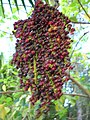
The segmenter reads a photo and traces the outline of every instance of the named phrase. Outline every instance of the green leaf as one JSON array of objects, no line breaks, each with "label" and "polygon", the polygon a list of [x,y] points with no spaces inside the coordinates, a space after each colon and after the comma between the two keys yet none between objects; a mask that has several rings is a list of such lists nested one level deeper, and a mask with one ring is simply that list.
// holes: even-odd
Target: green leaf
[{"label": "green leaf", "polygon": [[17,75],[17,72],[16,71],[12,71],[13,74],[16,75]]},{"label": "green leaf", "polygon": [[16,98],[20,98],[23,93],[24,92],[21,92],[17,93],[13,93],[13,96],[16,100]]},{"label": "green leaf", "polygon": [[[5,23],[4,19],[1,18],[0,20],[0,23]],[[0,13],[1,16],[1,13]],[[0,6],[1,7],[1,6]],[[0,12],[1,12],[1,11]]]},{"label": "green leaf", "polygon": [[12,98],[11,97],[7,97],[3,100],[5,104],[5,106],[9,106],[13,104]]},{"label": "green leaf", "polygon": [[7,34],[4,32],[3,31],[0,35],[1,38],[5,36]]},{"label": "green leaf", "polygon": [[12,99],[11,97],[7,97],[6,101],[9,103],[13,100]]},{"label": "green leaf", "polygon": [[3,79],[0,79],[0,82],[3,82]]},{"label": "green leaf", "polygon": [[16,7],[12,9],[12,12],[14,13],[18,12],[17,11]]},{"label": "green leaf", "polygon": [[15,120],[21,120],[22,119],[22,115],[20,111],[16,111],[15,115],[14,113]]},{"label": "green leaf", "polygon": [[75,17],[70,17],[70,20],[74,22],[77,22],[77,18],[74,16]]},{"label": "green leaf", "polygon": [[13,37],[10,33],[10,37],[11,43],[13,41]]},{"label": "green leaf", "polygon": [[33,1],[31,0],[29,0],[29,1],[32,6],[33,8],[34,6]]},{"label": "green leaf", "polygon": [[49,1],[47,0],[44,1],[47,3],[49,3]]},{"label": "green leaf", "polygon": [[18,17],[15,15],[11,16],[16,20],[18,20]]}]

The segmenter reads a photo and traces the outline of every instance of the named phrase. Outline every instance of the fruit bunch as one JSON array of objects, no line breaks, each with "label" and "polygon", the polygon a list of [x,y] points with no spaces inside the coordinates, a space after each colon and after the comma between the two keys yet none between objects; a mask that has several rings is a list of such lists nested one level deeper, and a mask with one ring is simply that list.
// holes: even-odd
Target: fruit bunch
[{"label": "fruit bunch", "polygon": [[70,79],[66,76],[65,71],[72,68],[70,61],[68,48],[69,49],[70,48],[70,44],[72,41],[69,36],[69,34],[73,34],[74,30],[74,29],[70,23],[70,20],[63,14],[53,7],[49,6],[50,5],[45,4],[39,0],[36,1],[34,10],[30,18],[24,20],[20,20],[14,23],[14,34],[17,39],[16,44],[16,52],[14,53],[12,63],[15,65],[19,72],[18,77],[19,75],[20,79],[21,88],[23,87],[26,91],[30,88],[32,95],[30,99],[30,103],[31,102],[33,106],[39,99],[40,103],[38,111],[37,109],[37,114],[40,114],[41,112],[45,112],[49,111],[49,107],[51,103],[52,100],[56,100],[60,98],[62,95],[62,87],[65,81],[69,80]]}]

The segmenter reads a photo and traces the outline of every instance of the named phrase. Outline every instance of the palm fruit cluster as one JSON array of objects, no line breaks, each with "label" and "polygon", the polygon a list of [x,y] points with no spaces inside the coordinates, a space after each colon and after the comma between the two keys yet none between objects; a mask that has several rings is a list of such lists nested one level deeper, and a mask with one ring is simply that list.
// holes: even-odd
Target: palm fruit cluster
[{"label": "palm fruit cluster", "polygon": [[39,99],[40,103],[38,111],[37,109],[37,114],[39,114],[43,111],[45,113],[49,111],[49,107],[51,103],[52,100],[56,100],[60,98],[62,95],[62,87],[65,81],[69,80],[70,79],[66,76],[65,71],[72,68],[70,61],[68,48],[69,50],[70,46],[70,43],[73,41],[69,38],[69,34],[73,34],[74,30],[74,29],[70,23],[70,20],[63,14],[53,7],[48,5],[49,4],[45,4],[39,0],[36,1],[34,10],[32,14],[29,18],[24,20],[20,20],[14,23],[14,34],[17,39],[16,44],[16,51],[13,56],[12,64],[14,64],[18,70],[19,72],[18,76],[20,77],[20,81],[21,87],[22,88],[27,91],[30,88],[32,95],[30,99],[31,104],[34,105]]}]

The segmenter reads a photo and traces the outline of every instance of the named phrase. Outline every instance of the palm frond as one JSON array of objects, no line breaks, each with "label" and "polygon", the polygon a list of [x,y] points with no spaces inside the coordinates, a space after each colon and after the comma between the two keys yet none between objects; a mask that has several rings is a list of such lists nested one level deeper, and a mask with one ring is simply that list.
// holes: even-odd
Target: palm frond
[{"label": "palm frond", "polygon": [[0,0],[1,8],[4,18],[5,16],[4,11],[3,0]]},{"label": "palm frond", "polygon": [[29,0],[29,1],[32,6],[33,8],[34,6],[34,4],[32,0]]},{"label": "palm frond", "polygon": [[12,13],[12,10],[11,1],[9,0],[8,1],[8,2]]},{"label": "palm frond", "polygon": [[[0,11],[3,15],[4,18],[5,16],[5,9],[4,4],[6,3],[3,3],[3,0],[0,0],[1,11]],[[9,4],[11,12],[12,12],[12,8],[14,7],[12,7],[13,3],[12,5],[12,0],[8,0],[8,3],[6,4]],[[14,0],[14,3],[17,9],[18,12],[19,10],[18,0]],[[21,0],[23,6],[26,12],[27,12],[25,0]],[[33,0],[29,0],[29,4],[30,3],[32,7],[34,7],[34,3],[35,4]],[[49,0],[45,0],[47,1]]]},{"label": "palm frond", "polygon": [[19,9],[18,5],[17,0],[14,0],[15,5],[17,9],[18,12],[19,10]]},{"label": "palm frond", "polygon": [[26,6],[24,0],[21,0],[24,8],[26,11],[27,12]]}]

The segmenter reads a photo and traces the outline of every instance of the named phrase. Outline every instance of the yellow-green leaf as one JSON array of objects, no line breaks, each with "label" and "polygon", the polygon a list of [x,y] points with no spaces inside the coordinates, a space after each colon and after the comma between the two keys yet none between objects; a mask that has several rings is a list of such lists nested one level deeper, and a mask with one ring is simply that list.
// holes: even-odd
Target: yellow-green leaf
[{"label": "yellow-green leaf", "polygon": [[10,112],[10,108],[9,107],[5,107],[6,113],[9,113]]},{"label": "yellow-green leaf", "polygon": [[0,104],[0,118],[3,120],[4,120],[7,113],[5,109],[4,104]]},{"label": "yellow-green leaf", "polygon": [[6,85],[3,85],[2,88],[3,91],[6,91]]},{"label": "yellow-green leaf", "polygon": [[60,109],[57,103],[55,106],[56,111],[60,111],[58,110]]}]

